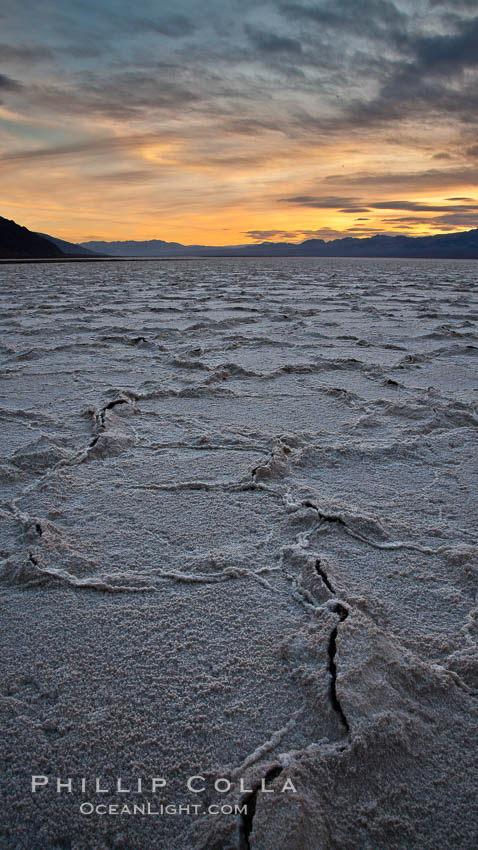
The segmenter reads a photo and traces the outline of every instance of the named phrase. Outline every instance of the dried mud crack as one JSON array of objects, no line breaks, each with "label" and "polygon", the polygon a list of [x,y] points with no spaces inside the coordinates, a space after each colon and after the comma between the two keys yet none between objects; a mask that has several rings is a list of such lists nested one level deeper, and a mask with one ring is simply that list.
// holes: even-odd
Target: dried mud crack
[{"label": "dried mud crack", "polygon": [[318,574],[329,591],[335,596],[335,590],[330,582],[326,573],[322,566],[322,563],[320,559],[317,559],[315,563],[315,568]]},{"label": "dried mud crack", "polygon": [[256,810],[258,790],[263,781],[265,788],[269,784],[283,772],[283,768],[279,766],[274,766],[265,774],[261,783],[257,783],[255,787],[249,795],[243,797],[240,801],[241,806],[247,806],[247,812],[240,815],[239,836],[239,841],[238,850],[251,850],[250,838],[253,828],[253,823]]},{"label": "dried mud crack", "polygon": [[[337,694],[337,665],[336,661],[338,626],[335,626],[331,632],[328,644],[328,668],[330,676],[330,688],[329,692],[332,706],[334,710],[338,715],[348,734],[350,731],[350,727]],[[342,605],[338,603],[333,606],[332,610],[339,615],[341,623],[345,620],[350,612]]]}]

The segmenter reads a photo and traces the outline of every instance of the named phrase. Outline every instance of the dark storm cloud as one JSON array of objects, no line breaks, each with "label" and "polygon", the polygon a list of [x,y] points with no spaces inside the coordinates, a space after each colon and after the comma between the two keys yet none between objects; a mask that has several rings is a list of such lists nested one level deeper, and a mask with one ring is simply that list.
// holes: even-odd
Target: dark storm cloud
[{"label": "dark storm cloud", "polygon": [[455,74],[461,72],[465,67],[478,67],[478,16],[470,20],[466,20],[457,24],[458,32],[453,34],[419,37],[412,42],[416,58],[411,70],[419,75],[424,74],[428,75],[433,74]]},{"label": "dark storm cloud", "polygon": [[[305,23],[318,41],[326,40],[334,49],[334,59],[328,63],[329,70],[338,60],[341,70],[341,81],[334,80],[335,93],[341,97],[341,103],[334,116],[325,116],[322,109],[316,117],[311,109],[306,123],[311,127],[315,123],[317,130],[335,132],[380,126],[414,116],[424,120],[435,113],[456,115],[458,120],[473,124],[478,113],[478,97],[476,81],[463,79],[458,86],[449,84],[467,71],[478,67],[478,16],[462,18],[451,3],[437,11],[435,20],[424,27],[423,20],[411,7],[408,14],[389,0],[329,0],[329,2],[309,4],[290,2],[279,3],[280,12],[290,21],[291,27]],[[375,80],[379,89],[374,96],[354,95],[355,84],[361,78]],[[359,39],[373,39],[381,44],[379,52],[361,49]],[[440,31],[446,21],[448,31],[444,34]],[[476,11],[476,3],[467,7]],[[303,49],[301,60],[307,55]]]},{"label": "dark storm cloud", "polygon": [[302,52],[302,46],[299,40],[283,36],[280,36],[265,30],[260,30],[248,25],[245,30],[254,47],[260,52],[267,54],[287,53],[300,55]]},{"label": "dark storm cloud", "polygon": [[[191,3],[181,0],[176,11],[157,15],[140,15],[145,8],[141,2],[134,13],[121,1],[116,8],[107,0],[97,4],[81,2],[83,27],[87,26],[87,12],[92,21],[89,36],[72,44],[69,56],[91,61],[89,79],[66,74],[63,86],[35,86],[34,104],[52,110],[56,99],[58,110],[76,114],[92,112],[125,121],[196,104],[211,121],[229,118],[231,131],[250,133],[261,134],[261,120],[267,129],[277,129],[291,138],[317,140],[317,136],[370,128],[415,114],[423,119],[434,110],[456,114],[458,120],[473,122],[478,111],[478,91],[472,82],[458,91],[449,89],[437,70],[444,67],[448,79],[453,57],[458,53],[457,67],[463,68],[473,60],[473,44],[478,18],[472,20],[470,34],[460,18],[449,35],[427,35],[416,31],[422,25],[410,9],[408,14],[389,0],[338,0],[312,4],[288,2],[261,6],[261,15],[248,19],[249,10],[254,16],[255,4],[245,3],[242,25],[232,4],[223,4],[209,19]],[[133,63],[126,63],[130,79],[117,73],[119,59],[108,65],[108,53],[121,47],[123,36],[134,36],[138,49]],[[261,62],[269,75],[256,73],[249,86],[248,64]],[[366,48],[362,40],[373,38],[383,45],[372,51]],[[116,40],[106,42],[100,37],[109,25]],[[155,55],[153,35],[166,36],[159,42],[161,53]],[[156,60],[175,68],[165,77]],[[283,105],[280,115],[273,108],[273,101],[280,98]],[[194,36],[186,48],[181,41],[182,36]],[[274,6],[280,10],[282,21],[272,16]],[[284,94],[283,84],[295,93],[290,98]],[[149,46],[144,52],[138,51],[142,40]],[[55,55],[68,49],[55,45]],[[357,96],[360,90],[371,94]]]},{"label": "dark storm cloud", "polygon": [[415,115],[427,116],[435,112],[457,114],[464,122],[475,123],[478,104],[476,81],[462,81],[459,88],[450,85],[450,81],[462,75],[465,70],[472,70],[478,67],[478,16],[471,19],[455,21],[456,31],[445,35],[402,34],[400,44],[403,54],[403,59],[388,62],[387,79],[381,87],[377,96],[369,101],[357,101],[349,103],[345,110],[344,120],[352,125],[369,124],[383,124],[391,120],[398,120]]},{"label": "dark storm cloud", "polygon": [[[208,104],[209,115],[224,113],[234,95],[222,90],[218,81],[211,84],[214,67],[225,82],[242,79],[243,95],[251,94],[241,119],[253,121],[271,98],[282,96],[280,76],[295,90],[300,109],[283,99],[282,131],[290,135],[328,133],[386,123],[413,113],[427,114],[435,108],[468,115],[471,122],[478,109],[476,85],[450,92],[442,78],[478,62],[474,45],[478,31],[478,17],[467,20],[457,18],[452,33],[439,35],[411,6],[389,0],[330,0],[319,2],[244,3],[241,7],[242,23],[236,2],[211,3],[209,16],[188,0],[180,0],[175,4],[162,4],[162,13],[144,14],[151,6],[140,1],[134,10],[124,1],[78,2],[72,9],[53,0],[58,6],[59,31],[74,33],[74,22],[79,21],[78,38],[69,38],[70,57],[96,58],[105,65],[104,74],[90,61],[91,70],[97,77],[96,91],[87,82],[65,77],[67,94],[58,107],[75,112],[104,109],[106,115],[127,120],[150,108],[162,109],[199,100]],[[134,58],[157,91],[145,93],[146,81],[128,87],[108,66],[108,55],[117,52],[132,37],[139,50]],[[161,56],[179,68],[179,79],[186,69],[194,80],[194,87],[176,84],[176,92],[167,91],[155,65],[154,35],[166,37],[159,41]],[[247,92],[247,63],[259,61],[278,78],[256,76],[251,91]],[[377,49],[369,50],[362,40],[379,41]],[[361,82],[372,81],[361,88],[370,96],[356,96]],[[437,9],[437,20],[454,4]],[[180,40],[184,36],[195,36],[186,47]],[[41,105],[43,94],[36,89],[35,101]],[[55,43],[55,54],[68,48]],[[51,99],[46,91],[44,104],[50,107]],[[148,48],[140,52],[141,42]],[[322,108],[327,101],[332,109]],[[121,60],[115,57],[115,69]],[[41,48],[48,54],[50,47]]]},{"label": "dark storm cloud", "polygon": [[18,81],[4,74],[0,73],[0,89],[5,90],[17,91],[23,88],[22,84]]},{"label": "dark storm cloud", "polygon": [[401,71],[382,87],[378,96],[368,101],[351,101],[345,107],[342,114],[330,123],[330,129],[345,132],[349,130],[371,129],[372,127],[387,128],[390,122],[397,122],[411,118],[423,125],[438,118],[442,120],[447,116],[452,120],[471,126],[477,123],[478,105],[478,91],[474,81],[460,88],[450,87],[443,82],[428,82],[409,67],[406,71]]},{"label": "dark storm cloud", "polygon": [[309,24],[314,23],[326,28],[337,29],[341,34],[345,32],[369,38],[381,38],[386,32],[387,36],[399,34],[407,20],[407,16],[388,0],[338,0],[338,2],[317,3],[313,5],[305,5],[300,3],[286,2],[280,4],[279,8],[283,15],[293,21],[303,21]]}]

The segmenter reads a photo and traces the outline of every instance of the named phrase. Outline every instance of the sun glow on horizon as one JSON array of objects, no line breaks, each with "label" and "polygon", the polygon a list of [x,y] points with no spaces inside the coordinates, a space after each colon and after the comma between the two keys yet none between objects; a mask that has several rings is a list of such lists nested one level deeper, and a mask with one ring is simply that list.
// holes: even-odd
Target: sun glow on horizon
[{"label": "sun glow on horizon", "polygon": [[292,17],[286,4],[275,9],[245,1],[240,12],[230,1],[208,0],[206,16],[192,0],[180,0],[155,15],[145,0],[134,13],[124,0],[117,0],[113,16],[106,0],[86,9],[52,0],[47,14],[32,0],[27,0],[21,16],[12,9],[4,14],[5,42],[0,80],[0,178],[2,182],[1,215],[35,230],[72,241],[160,239],[188,244],[221,245],[317,238],[362,237],[383,233],[418,236],[473,229],[478,226],[478,135],[473,108],[478,70],[466,46],[470,27],[478,27],[478,18],[455,8],[452,22],[446,0],[418,14],[410,0],[395,0],[396,16],[374,3],[374,28],[362,23],[343,0],[320,0],[314,7],[298,6]]}]

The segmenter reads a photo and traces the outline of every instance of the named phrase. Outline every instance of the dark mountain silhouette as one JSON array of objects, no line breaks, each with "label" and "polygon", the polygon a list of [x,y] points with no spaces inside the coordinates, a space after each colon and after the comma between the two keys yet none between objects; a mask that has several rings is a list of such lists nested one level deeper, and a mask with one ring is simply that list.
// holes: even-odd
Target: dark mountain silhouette
[{"label": "dark mountain silhouette", "polygon": [[108,242],[96,241],[85,242],[80,245],[91,250],[107,253],[111,256],[124,257],[192,257],[215,256],[296,256],[300,247],[296,244],[290,243],[279,243],[265,242],[260,244],[246,245],[218,246],[186,245],[155,239],[146,241],[137,241],[133,240]]},{"label": "dark mountain silhouette", "polygon": [[63,256],[61,249],[45,238],[28,230],[27,228],[20,226],[13,221],[0,217],[0,258],[5,259],[57,258]]},{"label": "dark mountain silhouette", "polygon": [[77,244],[73,243],[42,233],[37,233],[41,237],[48,240],[59,248],[64,255],[71,257],[93,257],[104,256],[104,254],[99,254],[96,252]]},{"label": "dark mountain silhouette", "polygon": [[0,259],[39,259],[94,258],[100,255],[83,247],[45,234],[33,232],[11,220],[0,217]]},{"label": "dark mountain silhouette", "polygon": [[478,259],[478,228],[473,230],[421,237],[376,235],[368,238],[347,237],[326,242],[320,239],[309,239],[299,244],[283,242],[265,242],[251,245],[217,246],[183,245],[179,243],[159,240],[139,241],[134,240],[110,242],[93,241],[81,243],[82,247],[113,256],[129,257],[222,256],[289,256],[346,257],[437,258]]},{"label": "dark mountain silhouette", "polygon": [[478,258],[478,229],[432,236],[418,237],[377,235],[369,238],[359,238],[347,237],[325,243],[321,240],[308,240],[299,245],[299,253],[303,255],[318,256],[422,258]]}]

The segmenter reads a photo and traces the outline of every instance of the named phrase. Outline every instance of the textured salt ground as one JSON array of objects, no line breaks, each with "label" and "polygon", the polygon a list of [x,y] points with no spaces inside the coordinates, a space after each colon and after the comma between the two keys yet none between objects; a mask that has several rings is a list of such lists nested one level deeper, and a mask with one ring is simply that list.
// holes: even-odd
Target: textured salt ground
[{"label": "textured salt ground", "polygon": [[[476,264],[455,262],[221,260],[184,264],[2,268],[2,350],[0,413],[4,436],[0,473],[3,488],[0,591],[4,613],[2,709],[8,725],[1,846],[35,848],[253,848],[371,848],[476,847],[478,824],[476,808],[477,633],[476,464],[477,333]],[[168,776],[167,802],[198,802],[185,792],[185,778],[197,771],[208,778],[203,806],[218,799],[209,780],[218,776],[243,777],[254,790],[263,778],[275,794],[240,794],[236,784],[222,802],[247,802],[249,815],[124,819],[80,816],[81,795],[30,794],[30,773],[66,776]],[[279,793],[288,776],[297,785],[297,795]]]}]

